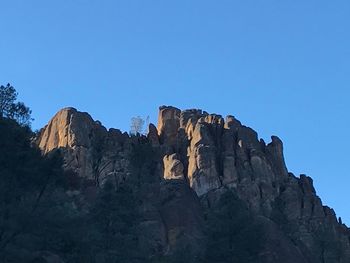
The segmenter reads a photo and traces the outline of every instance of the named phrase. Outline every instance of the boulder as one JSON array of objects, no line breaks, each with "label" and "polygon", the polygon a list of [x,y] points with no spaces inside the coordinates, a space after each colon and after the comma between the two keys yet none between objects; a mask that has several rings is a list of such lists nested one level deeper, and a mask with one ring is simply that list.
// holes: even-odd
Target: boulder
[{"label": "boulder", "polygon": [[184,167],[177,154],[173,154],[169,155],[165,155],[163,159],[164,171],[164,179],[168,180],[171,179],[184,179]]}]

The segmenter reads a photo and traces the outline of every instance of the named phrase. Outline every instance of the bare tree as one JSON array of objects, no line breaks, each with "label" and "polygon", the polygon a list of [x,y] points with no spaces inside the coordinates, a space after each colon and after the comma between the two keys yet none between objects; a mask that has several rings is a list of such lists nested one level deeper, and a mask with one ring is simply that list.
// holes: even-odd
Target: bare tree
[{"label": "bare tree", "polygon": [[130,134],[135,135],[144,133],[143,132],[143,127],[145,123],[145,121],[142,117],[138,116],[136,117],[134,117],[131,119]]},{"label": "bare tree", "polygon": [[150,117],[148,115],[146,118],[146,127],[145,134],[146,136],[149,132]]}]

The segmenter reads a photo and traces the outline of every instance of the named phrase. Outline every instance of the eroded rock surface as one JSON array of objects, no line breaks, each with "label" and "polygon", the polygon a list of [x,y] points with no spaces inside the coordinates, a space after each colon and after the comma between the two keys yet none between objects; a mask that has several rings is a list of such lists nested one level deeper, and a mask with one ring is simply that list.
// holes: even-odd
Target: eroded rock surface
[{"label": "eroded rock surface", "polygon": [[[280,248],[279,254],[269,250],[270,256],[265,257],[261,262],[281,262],[283,256],[295,254],[291,262],[322,262],[350,262],[350,241],[348,228],[338,222],[333,210],[323,205],[314,188],[311,178],[301,174],[299,178],[288,172],[284,159],[282,141],[276,136],[271,136],[271,142],[266,145],[264,141],[259,139],[257,133],[252,129],[243,125],[234,116],[227,116],[225,121],[220,115],[207,113],[201,110],[194,109],[182,111],[169,107],[162,106],[160,109],[158,131],[161,136],[173,139],[161,141],[161,147],[166,150],[166,156],[175,156],[184,163],[184,174],[189,184],[196,192],[198,196],[205,198],[210,192],[229,188],[236,193],[240,199],[244,201],[252,212],[266,219],[260,220],[266,229],[270,229],[273,244],[279,244]],[[164,179],[170,179],[168,169],[164,169]],[[168,129],[164,129],[163,123],[167,123]],[[278,230],[278,225],[283,231]]]},{"label": "eroded rock surface", "polygon": [[102,184],[108,176],[120,175],[122,171],[126,171],[128,161],[125,155],[125,147],[127,147],[129,136],[126,134],[122,134],[118,129],[110,129],[109,131],[98,121],[94,121],[88,113],[80,112],[73,108],[65,108],[58,112],[42,130],[38,139],[38,145],[45,154],[55,149],[59,149],[63,152],[65,169],[72,171],[81,177],[95,181],[96,186]]},{"label": "eroded rock surface", "polygon": [[[158,179],[148,187],[149,196],[142,206],[144,217],[140,238],[148,244],[148,250],[156,250],[166,254],[171,252],[180,244],[201,243],[205,238],[203,225],[205,222],[201,208],[213,209],[216,204],[209,199],[219,199],[222,192],[231,191],[246,205],[268,237],[264,248],[261,252],[261,262],[349,263],[350,259],[350,230],[337,219],[334,210],[323,205],[314,188],[312,179],[304,175],[297,177],[288,172],[283,155],[283,142],[277,137],[272,135],[270,143],[266,144],[253,129],[245,126],[230,114],[225,120],[222,116],[195,109],[181,111],[174,107],[162,106],[159,110],[158,126],[150,125],[147,140],[159,154],[157,168],[153,174]],[[114,180],[117,186],[131,173],[129,149],[139,147],[138,138],[133,138],[115,129],[108,130],[85,113],[80,112],[73,108],[66,108],[57,113],[42,131],[37,143],[44,153],[60,148],[64,156],[66,169],[71,170],[79,176],[94,181],[97,187],[109,179]],[[193,249],[201,250],[201,246],[194,246]],[[273,250],[274,245],[278,247],[278,251]]]},{"label": "eroded rock surface", "polygon": [[184,179],[184,168],[182,163],[179,159],[177,155],[178,154],[172,154],[170,155],[165,155],[163,159],[164,169],[164,179]]}]

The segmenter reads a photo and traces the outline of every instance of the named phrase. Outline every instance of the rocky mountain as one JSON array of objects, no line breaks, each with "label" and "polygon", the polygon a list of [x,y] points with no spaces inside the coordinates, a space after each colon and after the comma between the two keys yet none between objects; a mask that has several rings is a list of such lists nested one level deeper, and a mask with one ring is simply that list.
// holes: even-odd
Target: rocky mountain
[{"label": "rocky mountain", "polygon": [[[80,112],[73,108],[62,108],[40,132],[37,143],[44,155],[59,149],[64,159],[64,168],[86,183],[74,193],[87,203],[109,181],[117,189],[132,177],[139,186],[143,201],[136,205],[139,212],[138,233],[142,252],[151,258],[159,255],[168,260],[162,262],[228,262],[350,263],[350,230],[337,219],[334,210],[323,205],[314,188],[312,179],[304,174],[297,177],[287,170],[283,154],[283,142],[277,137],[272,135],[270,143],[265,143],[254,130],[241,124],[234,116],[224,117],[196,109],[182,110],[169,106],[161,106],[159,110],[158,126],[150,124],[148,136],[131,136],[116,129],[107,129],[87,113]],[[179,255],[188,255],[187,260],[170,261]],[[143,160],[149,156],[152,151],[152,162],[147,164]],[[137,152],[131,158],[130,151]]]}]

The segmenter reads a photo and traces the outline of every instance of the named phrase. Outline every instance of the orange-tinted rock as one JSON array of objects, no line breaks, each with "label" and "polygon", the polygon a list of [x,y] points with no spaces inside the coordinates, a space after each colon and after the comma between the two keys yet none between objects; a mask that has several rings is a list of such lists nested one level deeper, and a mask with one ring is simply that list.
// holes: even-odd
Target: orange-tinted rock
[{"label": "orange-tinted rock", "polygon": [[159,108],[158,124],[157,128],[161,143],[167,144],[171,144],[175,143],[176,138],[180,124],[180,110],[174,107],[171,107],[163,106]]}]

